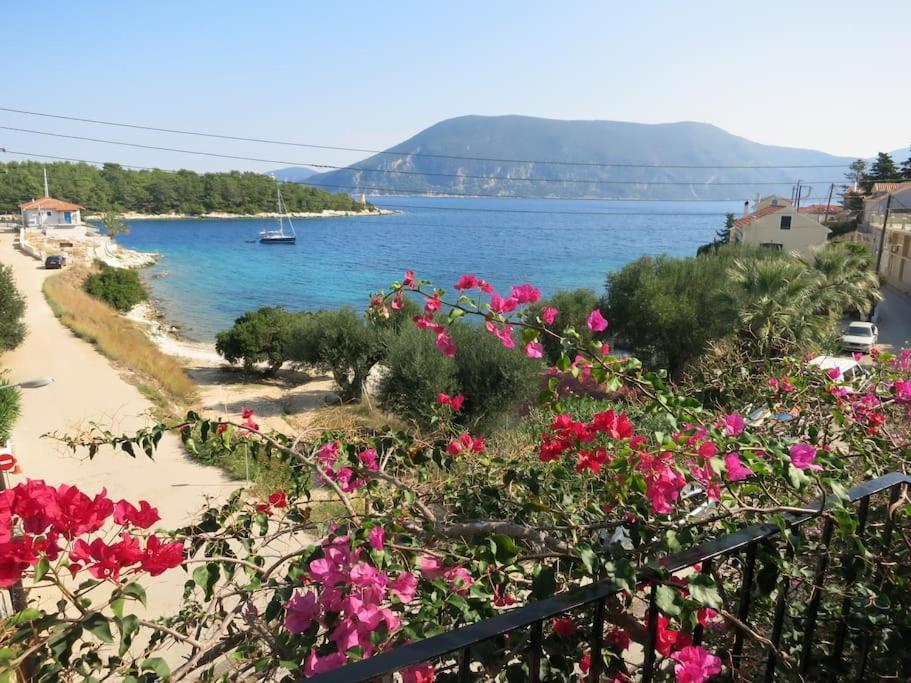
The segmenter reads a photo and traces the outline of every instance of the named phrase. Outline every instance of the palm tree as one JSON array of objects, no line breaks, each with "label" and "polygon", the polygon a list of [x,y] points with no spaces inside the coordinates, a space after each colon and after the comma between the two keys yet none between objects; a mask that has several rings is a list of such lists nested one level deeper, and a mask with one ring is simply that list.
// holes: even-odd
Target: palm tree
[{"label": "palm tree", "polygon": [[872,258],[867,246],[859,242],[831,242],[815,254],[814,270],[821,274],[823,280],[818,295],[819,313],[825,312],[838,318],[845,312],[861,312],[869,310],[871,304],[882,299],[878,275],[874,272]]},{"label": "palm tree", "polygon": [[823,282],[821,275],[798,261],[783,259],[736,260],[729,273],[731,290],[722,294],[720,302],[733,312],[735,329],[763,356],[777,356],[798,350],[808,345],[815,345],[825,339],[831,327],[828,317],[817,315],[817,295]]}]

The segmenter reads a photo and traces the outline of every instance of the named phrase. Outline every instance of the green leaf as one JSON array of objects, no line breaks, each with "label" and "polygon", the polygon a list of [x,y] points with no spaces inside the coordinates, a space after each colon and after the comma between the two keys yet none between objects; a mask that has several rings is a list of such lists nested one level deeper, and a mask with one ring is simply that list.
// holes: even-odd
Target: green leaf
[{"label": "green leaf", "polygon": [[123,595],[137,599],[143,606],[146,606],[146,593],[143,587],[134,582],[126,585],[122,590]]},{"label": "green leaf", "polygon": [[535,567],[532,583],[532,595],[538,599],[545,599],[553,596],[556,592],[557,587],[555,573],[553,569],[540,564]]},{"label": "green leaf", "polygon": [[495,551],[497,560],[502,563],[509,563],[519,554],[520,550],[512,538],[503,534],[495,534],[490,537],[495,544]]},{"label": "green leaf", "polygon": [[658,587],[656,594],[656,605],[661,611],[669,616],[677,616],[682,612],[683,601],[679,592],[673,588],[667,585],[662,585]]},{"label": "green leaf", "polygon": [[119,618],[123,618],[123,612],[125,601],[124,597],[117,597],[111,601],[111,609],[114,614]]},{"label": "green leaf", "polygon": [[119,656],[123,656],[130,647],[134,634],[139,630],[139,619],[134,615],[129,615],[121,620],[115,620],[120,631],[121,635],[119,649]]},{"label": "green leaf", "polygon": [[153,657],[144,660],[141,666],[142,671],[151,670],[163,679],[167,679],[170,675],[170,669],[167,663],[163,658],[157,657]]},{"label": "green leaf", "polygon": [[597,561],[597,557],[593,549],[589,547],[585,547],[578,550],[578,554],[583,565],[589,574],[595,574],[595,565]]},{"label": "green leaf", "polygon": [[36,608],[27,608],[15,614],[11,618],[11,624],[16,625],[30,622],[42,617],[42,612]]},{"label": "green leaf", "polygon": [[629,561],[624,559],[617,559],[619,560],[610,561],[605,564],[606,577],[620,587],[632,593],[635,592],[635,586],[636,580],[635,569]]},{"label": "green leaf", "polygon": [[35,567],[35,581],[41,581],[49,570],[50,564],[46,557],[42,557],[38,562]]},{"label": "green leaf", "polygon": [[83,627],[90,632],[96,637],[106,643],[113,643],[113,638],[108,621],[103,615],[97,612],[91,612],[83,619]]},{"label": "green leaf", "polygon": [[698,574],[689,579],[688,586],[690,596],[696,601],[703,605],[719,610],[723,608],[722,600],[713,580],[710,576],[703,574]]}]

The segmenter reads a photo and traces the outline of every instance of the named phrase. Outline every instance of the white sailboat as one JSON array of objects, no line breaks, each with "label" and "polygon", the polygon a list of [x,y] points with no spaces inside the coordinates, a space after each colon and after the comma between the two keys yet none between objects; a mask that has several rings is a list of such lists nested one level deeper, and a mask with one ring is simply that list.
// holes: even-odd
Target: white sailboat
[{"label": "white sailboat", "polygon": [[[278,213],[278,224],[277,229],[268,230],[264,230],[259,233],[259,240],[261,244],[296,244],[296,235],[292,221],[283,200],[280,189],[280,184],[276,178],[276,186]],[[288,224],[289,232],[285,232],[284,224],[286,220]]]}]

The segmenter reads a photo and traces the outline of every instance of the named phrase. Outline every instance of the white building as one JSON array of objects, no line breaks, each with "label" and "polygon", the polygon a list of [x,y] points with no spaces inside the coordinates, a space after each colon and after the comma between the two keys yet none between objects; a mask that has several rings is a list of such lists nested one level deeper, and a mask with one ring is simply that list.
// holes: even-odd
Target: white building
[{"label": "white building", "polygon": [[86,228],[81,216],[82,206],[49,197],[45,197],[21,204],[22,222],[24,228],[40,230],[50,235],[79,237],[84,235]]},{"label": "white building", "polygon": [[751,213],[745,203],[745,215],[734,221],[731,238],[732,242],[753,245],[788,252],[797,252],[803,259],[813,259],[813,250],[826,244],[829,232],[829,228],[819,222],[816,216],[799,212],[787,198],[776,196],[768,196],[757,200]]},{"label": "white building", "polygon": [[[858,227],[857,238],[870,246],[874,256],[879,263],[879,272],[888,283],[906,293],[911,293],[911,181],[897,183],[876,183],[868,196],[864,198],[864,209],[863,220]],[[880,257],[880,244],[885,223],[886,240]],[[888,220],[885,213],[887,205],[889,209]]]}]

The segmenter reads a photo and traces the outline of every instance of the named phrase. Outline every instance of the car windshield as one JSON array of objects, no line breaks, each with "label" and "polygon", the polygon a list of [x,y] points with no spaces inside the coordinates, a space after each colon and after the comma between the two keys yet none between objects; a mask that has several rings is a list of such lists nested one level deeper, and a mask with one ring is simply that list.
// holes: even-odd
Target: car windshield
[{"label": "car windshield", "polygon": [[871,328],[865,326],[859,325],[850,325],[848,329],[848,335],[854,336],[867,337],[872,337],[872,332]]}]

